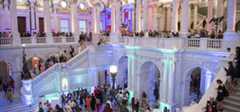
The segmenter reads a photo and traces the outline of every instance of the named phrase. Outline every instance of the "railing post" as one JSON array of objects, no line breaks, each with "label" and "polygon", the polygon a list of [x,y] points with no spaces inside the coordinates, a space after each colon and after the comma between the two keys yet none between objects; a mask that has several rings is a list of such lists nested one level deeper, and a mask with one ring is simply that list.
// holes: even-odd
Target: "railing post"
[{"label": "railing post", "polygon": [[54,43],[53,36],[49,33],[46,34],[48,35],[44,38],[46,38],[46,42],[47,44],[51,44]]},{"label": "railing post", "polygon": [[200,41],[200,49],[207,49],[207,40],[209,39],[205,38],[201,38]]},{"label": "railing post", "polygon": [[36,44],[37,43],[37,39],[36,36],[33,36],[32,39],[32,44]]},{"label": "railing post", "polygon": [[33,97],[32,92],[33,94],[32,89],[32,80],[31,79],[29,80],[22,80],[21,95],[22,95],[21,98],[23,103],[27,105],[29,105],[33,104]]},{"label": "railing post", "polygon": [[19,35],[16,35],[12,37],[13,39],[13,43],[11,44],[16,45],[21,45],[21,40]]}]

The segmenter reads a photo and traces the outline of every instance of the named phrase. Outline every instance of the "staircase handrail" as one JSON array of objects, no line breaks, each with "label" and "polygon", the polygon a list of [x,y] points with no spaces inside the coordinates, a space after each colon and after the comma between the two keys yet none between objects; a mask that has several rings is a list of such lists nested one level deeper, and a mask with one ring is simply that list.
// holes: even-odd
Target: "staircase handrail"
[{"label": "staircase handrail", "polygon": [[44,78],[45,76],[46,78],[46,75],[50,73],[54,70],[60,67],[64,64],[66,65],[70,65],[75,62],[76,62],[76,58],[77,59],[83,54],[88,51],[89,48],[88,47],[86,48],[80,52],[72,58],[71,59],[64,63],[57,63],[52,66],[45,71],[43,72],[33,79],[34,82]]},{"label": "staircase handrail", "polygon": [[65,63],[65,64],[70,66],[74,63],[75,63],[77,59],[78,61],[78,57],[79,58],[86,53],[87,53],[87,52],[89,49],[89,47],[87,47],[81,51],[76,55]]},{"label": "staircase handrail", "polygon": [[225,83],[227,79],[225,68],[225,67],[227,64],[226,60],[225,59],[223,65],[217,73],[216,77],[215,78],[210,85],[206,92],[203,96],[199,102],[200,103],[194,104],[192,105],[187,107],[183,107],[183,112],[205,112],[204,109],[206,106],[207,101],[211,98],[214,98],[215,99],[217,95],[217,90],[218,84],[215,82],[219,79]]}]

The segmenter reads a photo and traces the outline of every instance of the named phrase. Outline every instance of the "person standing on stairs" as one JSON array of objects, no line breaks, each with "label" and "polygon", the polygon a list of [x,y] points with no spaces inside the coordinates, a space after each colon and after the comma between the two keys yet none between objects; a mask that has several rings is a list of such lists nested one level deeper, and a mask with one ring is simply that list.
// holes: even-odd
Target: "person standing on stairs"
[{"label": "person standing on stairs", "polygon": [[223,110],[223,102],[224,98],[228,96],[229,95],[227,90],[226,90],[225,86],[221,80],[219,78],[217,81],[218,86],[217,91],[217,95],[216,99],[218,106],[217,105],[219,112],[222,112]]}]

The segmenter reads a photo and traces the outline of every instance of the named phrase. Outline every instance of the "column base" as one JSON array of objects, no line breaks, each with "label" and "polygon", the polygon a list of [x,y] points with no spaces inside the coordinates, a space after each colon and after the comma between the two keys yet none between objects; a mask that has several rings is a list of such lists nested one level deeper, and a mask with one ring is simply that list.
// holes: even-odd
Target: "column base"
[{"label": "column base", "polygon": [[240,33],[232,32],[225,32],[224,35],[224,40],[229,41],[240,41]]},{"label": "column base", "polygon": [[223,48],[225,48],[222,50],[226,50],[227,48],[231,48],[233,52],[234,50],[235,52],[235,48],[238,46],[240,46],[240,34],[235,32],[225,32],[224,35],[224,39],[222,40],[224,40],[223,44]]},{"label": "column base", "polygon": [[110,34],[111,43],[119,43],[119,34],[114,32]]},{"label": "column base", "polygon": [[20,34],[17,32],[13,32],[12,36],[13,40],[13,44],[16,45],[21,45],[21,41]]},{"label": "column base", "polygon": [[54,43],[52,33],[46,33],[46,43]]},{"label": "column base", "polygon": [[180,32],[180,37],[188,38],[187,37],[189,36],[189,32]]}]

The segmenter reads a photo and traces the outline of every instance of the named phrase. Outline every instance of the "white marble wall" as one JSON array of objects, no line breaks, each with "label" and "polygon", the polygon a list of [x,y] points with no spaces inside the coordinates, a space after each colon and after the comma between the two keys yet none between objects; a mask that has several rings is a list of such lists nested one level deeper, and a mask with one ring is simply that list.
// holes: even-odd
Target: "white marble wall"
[{"label": "white marble wall", "polygon": [[[187,99],[189,93],[188,91],[190,72],[193,68],[200,67],[204,71],[209,71],[208,74],[210,73],[211,77],[214,77],[220,66],[224,56],[223,52],[209,51],[208,52],[197,50],[179,50],[179,51],[167,49],[152,49],[137,47],[126,46],[116,45],[107,45],[109,46],[99,47],[92,51],[90,51],[83,57],[80,56],[79,61],[78,59],[73,63],[69,66],[66,72],[68,74],[71,83],[74,88],[76,84],[85,85],[83,84],[95,86],[98,80],[97,77],[98,71],[103,71],[107,69],[110,64],[118,64],[121,57],[126,55],[128,58],[128,89],[134,92],[134,93],[138,98],[141,94],[141,83],[146,82],[142,76],[142,65],[147,62],[154,63],[160,72],[160,85],[159,89],[160,95],[160,101],[171,105],[175,107],[180,107],[184,105]],[[22,53],[22,48],[10,48],[0,50],[0,59],[5,61],[11,64],[13,71],[21,71]],[[26,49],[28,58],[35,55],[42,57],[46,57],[50,54],[59,51],[59,46],[49,46],[47,47],[34,47]],[[87,70],[89,72],[80,72],[83,70]],[[205,83],[201,87],[206,87]],[[79,80],[72,80],[78,78]],[[74,81],[77,83],[74,85]],[[202,74],[203,76],[206,74]],[[144,84],[148,85],[147,83]],[[205,90],[205,88],[202,89]]]}]

